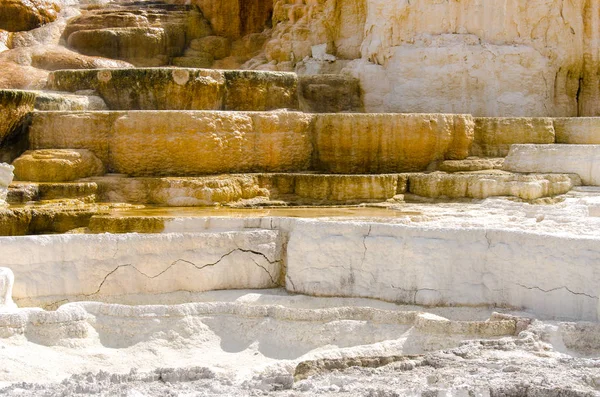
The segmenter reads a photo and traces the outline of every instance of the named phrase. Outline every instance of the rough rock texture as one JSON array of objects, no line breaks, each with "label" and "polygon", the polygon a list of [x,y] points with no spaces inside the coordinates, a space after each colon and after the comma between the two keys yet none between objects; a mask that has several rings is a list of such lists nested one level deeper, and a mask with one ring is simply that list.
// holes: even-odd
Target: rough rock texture
[{"label": "rough rock texture", "polygon": [[125,62],[103,58],[82,55],[60,46],[46,45],[38,45],[30,47],[21,47],[0,53],[0,88],[25,89],[45,89],[49,71],[64,69],[116,68],[125,68],[133,66]]},{"label": "rough rock texture", "polygon": [[55,203],[32,207],[28,206],[20,208],[12,208],[0,209],[0,236],[23,236],[35,234],[48,234],[65,233],[71,230],[87,226],[90,222],[90,218],[99,212],[107,212],[108,208],[82,204],[80,201],[65,205],[63,204],[56,205]]},{"label": "rough rock texture", "polygon": [[452,173],[455,172],[462,172],[479,171],[497,169],[501,169],[504,162],[504,158],[484,158],[470,157],[463,160],[447,160],[440,163],[438,167],[440,171]]},{"label": "rough rock texture", "polygon": [[586,117],[581,117],[577,118],[559,118],[553,119],[554,126],[556,133],[556,142],[562,144],[600,144],[600,118]]},{"label": "rough rock texture", "polygon": [[8,50],[11,40],[12,35],[11,33],[4,30],[0,29],[0,53]]},{"label": "rough rock texture", "polygon": [[328,54],[345,59],[357,59],[346,68],[361,80],[366,110],[370,112],[431,112],[464,113],[480,116],[557,116],[598,115],[598,97],[600,93],[597,72],[599,58],[597,41],[600,6],[591,0],[575,0],[567,3],[559,0],[496,2],[415,0],[411,1],[365,0],[345,2],[331,0],[317,1],[276,0],[274,5],[273,32],[265,47],[264,66],[277,68],[289,62],[293,65],[311,55],[311,47],[326,44]]},{"label": "rough rock texture", "polygon": [[471,117],[466,115],[412,114],[329,114],[315,116],[315,170],[336,173],[387,173],[425,170],[430,163],[438,160],[467,158],[473,137],[474,124]]},{"label": "rough rock texture", "polygon": [[297,172],[310,170],[351,174],[392,173],[423,170],[435,160],[467,158],[473,135],[473,122],[471,117],[463,115],[328,114],[314,115],[291,112],[177,112],[166,113],[172,117],[164,117],[165,113],[145,112],[40,113],[34,115],[30,131],[31,149],[72,148],[89,149],[107,165],[110,171],[134,176],[153,175],[177,176],[229,172]]},{"label": "rough rock texture", "polygon": [[95,201],[98,188],[97,184],[92,182],[60,183],[43,183],[21,182],[16,181],[10,185],[7,200],[11,204],[25,204],[32,201],[55,200],[60,200],[65,201],[74,199],[90,203]]},{"label": "rough rock texture", "polygon": [[396,302],[429,305],[482,305],[493,304],[528,308],[541,315],[596,321],[598,317],[597,269],[598,239],[588,237],[570,238],[566,244],[561,237],[483,228],[462,229],[418,228],[413,226],[334,222],[325,223],[316,221],[303,220],[296,223],[288,245],[286,287],[290,292],[323,296],[370,297]]},{"label": "rough rock texture", "polygon": [[527,200],[533,200],[545,197],[551,197],[569,192],[572,188],[582,183],[578,175],[549,174],[539,175],[529,175],[513,174],[500,171],[493,173],[485,171],[480,173],[465,173],[449,174],[438,172],[421,175],[411,175],[409,179],[410,183],[410,193],[425,197],[438,198],[442,197],[451,199],[468,198],[483,199],[494,196],[512,196]]},{"label": "rough rock texture", "polygon": [[109,135],[117,115],[104,112],[58,113],[36,113],[32,114],[32,123],[30,129],[30,149],[34,150],[41,149],[88,149],[106,165],[110,165],[109,152]]},{"label": "rough rock texture", "polygon": [[12,300],[12,291],[14,283],[14,275],[11,269],[3,267],[4,268],[0,268],[0,312],[4,311],[8,309],[14,309],[17,307]]},{"label": "rough rock texture", "polygon": [[308,112],[323,113],[354,112],[358,112],[362,110],[361,94],[359,80],[350,76],[338,75],[312,75],[299,77],[299,89],[301,97],[301,109]]},{"label": "rough rock texture", "polygon": [[35,109],[43,111],[86,111],[109,110],[103,99],[91,91],[78,94],[74,94],[62,92],[36,91],[35,93],[36,97],[35,104]]},{"label": "rough rock texture", "polygon": [[201,10],[204,16],[209,20],[212,27],[216,34],[234,39],[239,38],[250,33],[260,33],[271,23],[270,18],[273,11],[273,1],[257,0],[228,0],[216,2],[209,0],[193,0],[192,3],[198,6]]},{"label": "rough rock texture", "polygon": [[168,64],[167,45],[167,38],[163,29],[157,28],[110,28],[112,29],[83,30],[72,33],[68,40],[68,46],[73,49],[86,55],[103,57],[122,60],[138,66],[160,66]]},{"label": "rough rock texture", "polygon": [[18,132],[23,127],[27,115],[33,110],[36,97],[33,93],[18,91],[0,90],[0,147],[1,147],[5,139]]},{"label": "rough rock texture", "polygon": [[273,201],[297,204],[349,204],[385,201],[405,192],[408,178],[406,175],[391,174],[383,175],[334,175],[289,173],[287,174],[240,174],[234,175],[179,178],[130,178],[114,175],[90,179],[99,185],[99,200],[103,202],[123,202],[178,207],[221,205],[235,203],[240,201],[261,198],[266,202]]},{"label": "rough rock texture", "polygon": [[346,59],[360,58],[360,49],[364,36],[365,23],[367,16],[367,5],[365,1],[342,2],[338,1],[276,0],[274,4],[272,38],[266,43],[265,54],[268,61],[283,62],[296,62],[312,55],[312,46],[326,44],[328,53]]},{"label": "rough rock texture", "polygon": [[11,183],[13,179],[13,173],[14,167],[5,163],[0,163],[0,207],[3,207],[6,203],[7,196],[8,192],[8,188]]},{"label": "rough rock texture", "polygon": [[195,51],[208,54],[212,57],[213,60],[218,60],[223,59],[227,57],[231,54],[231,41],[225,37],[217,36],[208,36],[193,40],[190,43],[190,48]]},{"label": "rough rock texture", "polygon": [[41,113],[34,114],[30,137],[32,149],[71,148],[88,149],[104,162],[111,171],[135,176],[152,175],[176,176],[220,173],[251,172],[275,172],[308,170],[312,153],[311,140],[311,116],[294,112],[185,112],[179,111],[170,113],[139,112]]},{"label": "rough rock texture", "polygon": [[269,198],[269,191],[261,187],[255,175],[239,175],[213,176],[189,178],[129,178],[114,175],[91,179],[99,186],[100,200],[108,202],[121,202],[149,204],[173,207],[204,206],[232,203],[241,200],[259,197]]},{"label": "rough rock texture", "polygon": [[[192,234],[130,235],[71,235],[17,238],[4,238],[2,243],[4,255],[0,258],[0,263],[4,266],[10,261],[16,276],[13,298],[17,300],[21,299],[77,297],[87,299],[97,296],[123,295],[141,293],[162,293],[178,291],[197,292],[218,289],[257,288],[271,288],[276,286],[281,268],[281,247],[278,233],[274,231],[248,231],[242,232]],[[36,250],[27,250],[31,255],[24,253],[24,247],[34,245]],[[20,252],[22,259],[15,259],[15,255]]]},{"label": "rough rock texture", "polygon": [[[593,1],[582,0],[565,3],[559,0],[546,0],[538,2],[516,1],[509,4],[472,0],[465,2],[429,2],[425,0],[406,2],[390,2],[383,0],[368,0],[368,13],[362,50],[362,57],[382,66],[366,65],[360,68],[364,73],[366,96],[373,97],[373,102],[366,100],[366,108],[380,100],[399,111],[430,111],[431,105],[438,111],[459,111],[480,116],[546,116],[588,114],[586,109],[597,89],[594,85],[594,40],[598,18],[597,6]],[[385,85],[390,88],[379,93],[374,90]],[[407,21],[398,25],[396,20]]]},{"label": "rough rock texture", "polygon": [[124,60],[140,67],[152,67],[169,65],[172,58],[182,55],[185,47],[191,40],[211,34],[211,28],[206,20],[198,10],[190,10],[187,5],[157,1],[155,2],[116,2],[84,10],[82,15],[69,20],[63,34],[63,39],[69,47],[83,54]]},{"label": "rough rock texture", "polygon": [[[111,205],[86,204],[83,197],[78,197],[72,200],[68,199],[55,200],[33,205],[27,205],[23,207],[11,207],[4,209],[0,209],[0,236],[19,236],[45,234],[63,234],[80,228],[84,228],[88,226],[91,218],[95,215],[108,213],[111,209]],[[119,205],[118,208],[124,207]]]},{"label": "rough rock texture", "polygon": [[[4,396],[42,395],[46,396],[125,395],[163,396],[174,395],[246,396],[256,394],[273,397],[310,396],[342,397],[403,395],[550,396],[588,397],[598,396],[596,380],[600,373],[595,359],[585,354],[594,350],[598,328],[595,324],[538,321],[516,316],[473,309],[461,311],[460,317],[472,320],[456,320],[451,310],[397,307],[369,300],[309,298],[282,294],[278,291],[225,291],[195,295],[203,302],[176,305],[131,306],[91,302],[68,303],[53,311],[25,308],[4,314],[0,319],[1,361],[11,363],[13,370],[4,374],[0,392]],[[591,344],[588,350],[571,349],[570,340],[584,334]]]},{"label": "rough rock texture", "polygon": [[162,69],[133,69],[115,70],[59,71],[49,74],[49,88],[63,91],[96,90],[106,102],[111,110],[201,110],[264,111],[278,109],[298,109],[297,75],[289,73],[275,73],[251,71],[227,71],[166,68]]},{"label": "rough rock texture", "polygon": [[[144,113],[130,113],[115,120],[110,142],[110,167],[116,172],[131,175],[185,175],[240,172],[278,172],[308,169],[312,152],[310,141],[310,118],[303,114],[283,112],[269,113],[249,113],[211,112],[187,113],[179,112],[173,114],[178,117],[166,118],[162,114]],[[139,150],[131,151],[132,147],[138,146]],[[139,142],[145,142],[140,147]]]},{"label": "rough rock texture", "polygon": [[600,186],[600,145],[572,145],[556,144],[554,145],[513,145],[504,163],[504,169],[508,171],[517,172],[530,172],[543,173],[554,172],[579,174],[584,185]]},{"label": "rough rock texture", "polygon": [[259,176],[260,183],[270,191],[270,197],[275,200],[279,200],[314,204],[318,202],[336,204],[350,204],[374,201],[384,201],[390,199],[399,194],[405,193],[408,179],[406,175],[391,174],[369,175],[331,175],[309,174],[268,174]]},{"label": "rough rock texture", "polygon": [[508,153],[512,144],[549,144],[555,142],[555,130],[552,118],[485,118],[475,117],[475,137],[471,151],[474,156],[487,157],[505,157]]},{"label": "rough rock texture", "polygon": [[104,174],[105,168],[103,164],[91,151],[84,149],[46,149],[42,150],[31,150],[26,152],[13,162],[15,168],[14,172],[17,179],[21,181],[44,182],[65,182]]},{"label": "rough rock texture", "polygon": [[125,69],[118,70],[57,71],[50,74],[48,85],[51,89],[74,92],[81,90],[95,90],[105,101],[110,109],[117,110],[144,110],[148,109],[167,110],[171,109],[190,110],[198,109],[213,110],[222,109],[223,103],[225,78],[222,72],[210,70],[176,69]]},{"label": "rough rock texture", "polygon": [[297,91],[298,79],[295,74],[287,73],[265,72],[237,71],[224,71],[225,78],[226,92],[224,100],[224,110],[257,111],[264,111],[278,109],[299,109]]},{"label": "rough rock texture", "polygon": [[2,0],[0,3],[0,29],[12,32],[31,30],[39,27],[47,23],[52,22],[57,19],[60,7],[54,0]]}]

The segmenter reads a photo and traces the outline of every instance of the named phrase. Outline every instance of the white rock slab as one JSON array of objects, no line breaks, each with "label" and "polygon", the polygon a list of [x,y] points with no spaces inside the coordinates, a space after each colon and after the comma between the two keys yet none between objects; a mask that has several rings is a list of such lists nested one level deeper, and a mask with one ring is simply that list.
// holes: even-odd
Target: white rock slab
[{"label": "white rock slab", "polygon": [[387,301],[428,305],[497,305],[528,309],[541,316],[588,320],[596,320],[600,290],[600,239],[591,237],[573,238],[504,230],[428,228],[400,225],[341,222],[322,222],[305,220],[297,222],[288,245],[286,286],[288,291],[319,296],[364,297],[382,299]]},{"label": "white rock slab", "polygon": [[0,163],[0,206],[4,205],[7,196],[8,190],[8,186],[12,183],[14,167],[8,164],[4,163]]},{"label": "white rock slab", "polygon": [[574,173],[580,176],[584,185],[600,186],[600,145],[581,145],[554,144],[550,145],[513,145],[504,163],[504,169],[508,171],[527,173]]},{"label": "white rock slab", "polygon": [[179,291],[199,292],[211,290],[248,288],[256,289],[277,287],[280,275],[282,260],[281,244],[278,231],[261,231],[176,234],[76,235],[56,235],[0,238],[1,247],[0,266],[10,266],[15,273],[14,300],[20,305],[48,303],[57,298],[94,299],[104,296],[114,296],[132,294],[155,294]]},{"label": "white rock slab", "polygon": [[556,139],[557,143],[570,144],[600,144],[600,117],[574,117],[570,118],[557,118],[553,120],[554,127],[556,132]]}]

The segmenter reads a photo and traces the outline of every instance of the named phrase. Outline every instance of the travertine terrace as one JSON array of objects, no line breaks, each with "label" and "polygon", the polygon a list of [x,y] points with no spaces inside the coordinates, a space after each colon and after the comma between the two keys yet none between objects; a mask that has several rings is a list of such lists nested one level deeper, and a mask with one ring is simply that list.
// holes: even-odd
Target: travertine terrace
[{"label": "travertine terrace", "polygon": [[316,396],[600,396],[600,7],[595,0],[484,1],[480,0],[209,0],[0,1],[0,395],[15,396],[198,396],[229,395]]}]

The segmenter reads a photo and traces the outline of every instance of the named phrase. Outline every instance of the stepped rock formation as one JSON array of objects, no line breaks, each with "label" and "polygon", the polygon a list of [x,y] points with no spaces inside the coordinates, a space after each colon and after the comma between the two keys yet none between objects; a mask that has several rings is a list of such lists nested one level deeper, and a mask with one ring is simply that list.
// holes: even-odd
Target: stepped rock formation
[{"label": "stepped rock formation", "polygon": [[166,395],[371,396],[600,396],[600,118],[598,65],[600,8],[594,0],[93,0],[0,0],[0,30],[0,52],[0,159],[0,396]]},{"label": "stepped rock formation", "polygon": [[599,114],[597,100],[599,93],[597,75],[599,46],[596,39],[600,16],[598,3],[591,0],[564,1],[560,0],[490,2],[479,0],[433,2],[429,0],[398,1],[376,0],[360,0],[345,2],[331,0],[318,2],[278,0],[275,4],[272,38],[265,44],[265,57],[276,64],[295,63],[311,55],[311,47],[325,43],[329,52],[342,60],[354,60],[345,69],[360,79],[367,111],[470,113],[477,116],[594,116]]},{"label": "stepped rock formation", "polygon": [[[600,47],[596,39],[600,22],[600,6],[591,0],[561,0],[485,2],[481,0],[434,2],[424,0],[391,2],[386,0],[252,1],[230,0],[222,2],[200,0],[189,4],[138,4],[125,2],[89,7],[81,15],[62,22],[62,43],[82,54],[123,60],[138,66],[175,65],[193,67],[244,68],[283,71],[299,71],[310,74],[342,73],[358,78],[365,111],[373,112],[465,113],[480,116],[530,117],[595,116],[600,114],[597,70]],[[40,87],[46,75],[32,69],[20,84],[7,78],[0,80],[1,87]],[[37,40],[6,33],[0,35],[8,50],[31,45]],[[112,67],[105,64],[90,65],[91,59],[83,67]],[[53,70],[35,63],[31,65],[38,69]],[[10,64],[13,74],[19,71]],[[63,61],[62,68],[70,68]]]}]

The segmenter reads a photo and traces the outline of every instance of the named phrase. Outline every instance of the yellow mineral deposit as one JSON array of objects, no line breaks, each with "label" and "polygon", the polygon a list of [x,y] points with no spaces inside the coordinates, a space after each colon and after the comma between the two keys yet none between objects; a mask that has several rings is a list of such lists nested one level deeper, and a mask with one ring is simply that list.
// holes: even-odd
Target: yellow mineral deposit
[{"label": "yellow mineral deposit", "polygon": [[0,0],[0,395],[5,396],[442,396],[600,396],[600,47],[600,3],[596,0],[188,0]]}]

